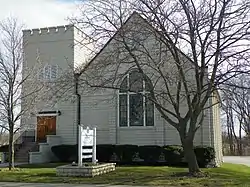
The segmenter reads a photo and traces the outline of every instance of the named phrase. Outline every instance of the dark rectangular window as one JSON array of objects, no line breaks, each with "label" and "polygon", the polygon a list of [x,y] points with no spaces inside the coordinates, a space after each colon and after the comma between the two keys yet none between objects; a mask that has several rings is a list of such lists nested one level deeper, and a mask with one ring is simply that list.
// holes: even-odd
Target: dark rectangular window
[{"label": "dark rectangular window", "polygon": [[119,113],[119,125],[122,126],[127,126],[127,116],[128,118],[127,113],[127,95],[119,95],[119,110],[120,108]]},{"label": "dark rectangular window", "polygon": [[130,126],[143,126],[143,96],[140,94],[133,94],[129,96],[130,110]]},{"label": "dark rectangular window", "polygon": [[145,99],[146,104],[145,102],[146,111],[146,126],[154,126],[154,103],[148,98],[149,96],[148,94],[146,98]]}]

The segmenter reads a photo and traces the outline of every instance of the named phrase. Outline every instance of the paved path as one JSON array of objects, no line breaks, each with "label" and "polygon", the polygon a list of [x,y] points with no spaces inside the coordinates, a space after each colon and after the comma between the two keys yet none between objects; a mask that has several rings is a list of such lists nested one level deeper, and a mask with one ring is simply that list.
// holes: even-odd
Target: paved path
[{"label": "paved path", "polygon": [[250,156],[224,156],[223,159],[225,163],[241,164],[245,165],[250,166]]},{"label": "paved path", "polygon": [[[0,182],[0,187],[131,187],[131,186],[123,185],[112,185],[114,186],[108,185],[95,185],[79,184],[50,184],[34,183],[16,183],[4,182]],[[137,187],[135,186],[133,186],[133,187]]]}]

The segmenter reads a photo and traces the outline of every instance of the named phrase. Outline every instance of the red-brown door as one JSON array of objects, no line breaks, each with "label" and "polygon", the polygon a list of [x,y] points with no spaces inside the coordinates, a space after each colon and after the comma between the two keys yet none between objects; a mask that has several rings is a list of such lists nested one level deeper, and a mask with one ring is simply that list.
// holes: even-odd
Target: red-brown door
[{"label": "red-brown door", "polygon": [[56,116],[41,116],[37,117],[37,142],[46,142],[46,135],[55,135],[56,133]]}]

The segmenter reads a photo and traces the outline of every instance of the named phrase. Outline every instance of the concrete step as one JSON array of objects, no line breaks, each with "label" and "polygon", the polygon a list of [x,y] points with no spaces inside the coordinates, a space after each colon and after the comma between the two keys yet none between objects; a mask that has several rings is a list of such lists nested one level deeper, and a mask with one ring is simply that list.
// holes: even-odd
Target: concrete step
[{"label": "concrete step", "polygon": [[36,142],[25,142],[20,149],[16,151],[15,156],[15,161],[18,162],[28,162],[29,160],[29,152],[34,152],[32,151],[37,149],[38,148],[39,150],[39,147]]},{"label": "concrete step", "polygon": [[30,151],[31,150],[33,149],[31,148],[27,149],[21,149],[15,152],[18,153],[25,153]]},{"label": "concrete step", "polygon": [[26,162],[30,159],[27,157],[22,157],[21,158],[17,158],[16,157],[15,162]]},{"label": "concrete step", "polygon": [[23,160],[15,160],[15,162],[20,163],[29,163],[29,160],[27,159]]},{"label": "concrete step", "polygon": [[28,157],[15,158],[15,162],[28,162],[29,161],[29,157],[27,156]]},{"label": "concrete step", "polygon": [[14,157],[21,157],[26,156],[30,153],[25,153],[21,154],[19,153],[14,155],[16,156]]},{"label": "concrete step", "polygon": [[14,153],[23,153],[21,154],[27,153],[30,151],[28,150],[19,150]]}]

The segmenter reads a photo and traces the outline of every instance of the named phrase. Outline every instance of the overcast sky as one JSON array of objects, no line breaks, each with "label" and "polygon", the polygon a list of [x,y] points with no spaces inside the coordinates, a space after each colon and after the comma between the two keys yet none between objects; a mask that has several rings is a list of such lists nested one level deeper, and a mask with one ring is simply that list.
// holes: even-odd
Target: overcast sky
[{"label": "overcast sky", "polygon": [[8,17],[17,17],[20,22],[24,24],[27,29],[45,27],[49,26],[53,26],[67,24],[66,18],[72,15],[76,10],[77,4],[75,0],[0,0],[0,21]]}]

